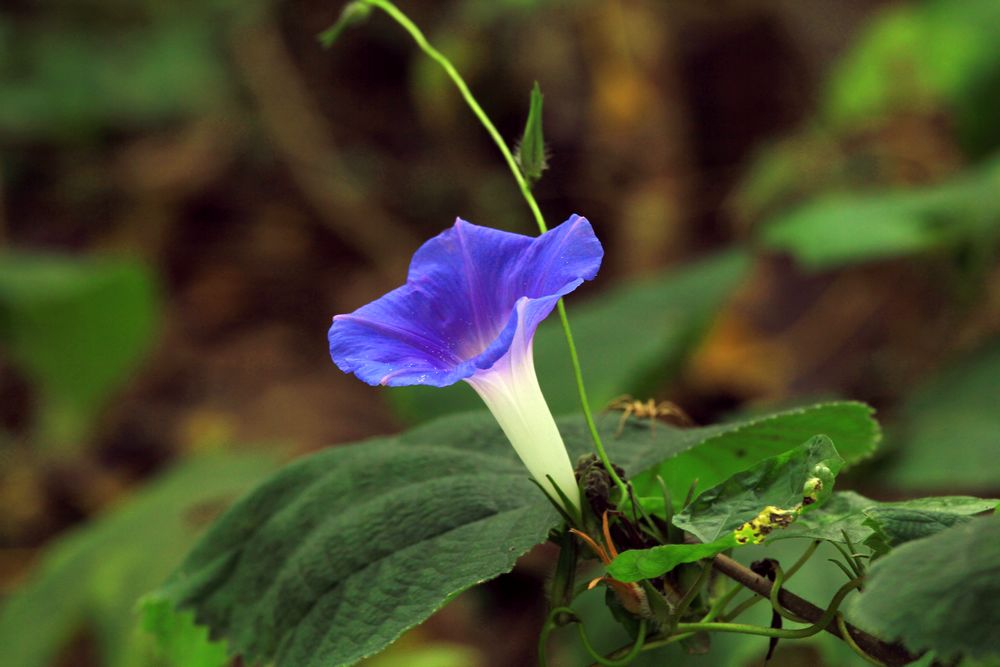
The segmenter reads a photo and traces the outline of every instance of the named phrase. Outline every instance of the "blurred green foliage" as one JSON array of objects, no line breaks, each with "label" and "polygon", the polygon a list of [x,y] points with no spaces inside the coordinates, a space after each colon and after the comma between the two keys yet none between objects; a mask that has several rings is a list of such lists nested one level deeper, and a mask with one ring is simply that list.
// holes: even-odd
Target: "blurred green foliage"
[{"label": "blurred green foliage", "polygon": [[956,250],[976,246],[987,251],[1000,241],[1000,159],[992,159],[981,167],[970,169],[952,181],[936,186],[854,194],[848,193],[825,195],[803,206],[773,217],[762,231],[762,240],[766,246],[791,252],[803,266],[814,270],[835,268],[855,263],[922,253],[938,249]]},{"label": "blurred green foliage", "polygon": [[40,29],[27,29],[15,23],[0,22],[0,132],[15,134],[24,139],[67,139],[90,136],[96,131],[112,127],[124,129],[194,114],[217,104],[226,88],[226,77],[212,44],[212,25],[203,21],[188,20],[158,23],[157,29],[135,28],[80,32],[78,25],[45,25]]},{"label": "blurred green foliage", "polygon": [[[53,542],[31,579],[0,606],[0,640],[5,664],[14,667],[46,667],[78,632],[87,631],[94,638],[102,664],[112,667],[147,667],[157,664],[153,638],[138,626],[136,610],[138,599],[158,585],[191,547],[199,534],[236,498],[275,467],[275,459],[262,455],[212,454],[184,462],[105,515]],[[218,652],[200,645],[198,637],[204,637],[204,630],[179,620],[170,621],[160,608],[156,626],[174,630],[168,650],[187,645],[190,655],[218,657]],[[195,667],[186,663],[173,663],[178,667]],[[187,635],[187,640],[177,637],[177,631]]]},{"label": "blurred green foliage", "polygon": [[981,349],[965,355],[916,388],[906,399],[895,422],[889,432],[889,444],[892,455],[882,479],[894,487],[914,492],[936,491],[941,492],[956,488],[970,491],[996,489],[1000,483],[1000,472],[997,468],[997,457],[1000,447],[1000,338]]},{"label": "blurred green foliage", "polygon": [[852,49],[835,68],[826,90],[822,117],[829,122],[841,126],[868,122],[892,113],[930,107],[942,107],[952,114],[961,143],[970,156],[977,158],[987,155],[1000,146],[1000,127],[995,121],[1000,105],[1000,43],[996,38],[996,27],[1000,22],[1000,5],[994,0],[925,0],[891,7],[871,22]]},{"label": "blurred green foliage", "polygon": [[111,394],[122,387],[151,345],[157,323],[159,300],[150,269],[143,264],[127,260],[70,258],[62,256],[4,253],[0,255],[0,344],[13,361],[33,380],[41,400],[37,409],[35,441],[44,446],[78,445]]}]

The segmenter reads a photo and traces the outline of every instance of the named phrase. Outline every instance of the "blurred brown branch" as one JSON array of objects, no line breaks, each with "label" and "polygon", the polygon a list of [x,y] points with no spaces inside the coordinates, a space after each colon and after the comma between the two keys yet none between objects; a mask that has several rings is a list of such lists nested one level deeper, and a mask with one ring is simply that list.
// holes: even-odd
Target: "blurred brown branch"
[{"label": "blurred brown branch", "polygon": [[270,20],[264,20],[254,25],[240,28],[231,36],[230,47],[236,64],[246,84],[255,98],[263,125],[286,163],[295,182],[319,214],[324,224],[337,234],[340,239],[367,258],[376,269],[387,278],[398,280],[399,267],[407,265],[409,256],[420,241],[407,227],[396,222],[391,215],[366,198],[348,168],[339,160],[337,148],[320,112],[309,95],[307,86],[286,48],[278,27]]}]

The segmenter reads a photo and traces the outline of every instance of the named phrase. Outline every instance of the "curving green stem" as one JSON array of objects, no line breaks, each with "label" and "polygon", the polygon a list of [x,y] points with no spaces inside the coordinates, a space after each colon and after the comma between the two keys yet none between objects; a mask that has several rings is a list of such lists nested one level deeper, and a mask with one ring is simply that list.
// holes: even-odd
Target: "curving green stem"
[{"label": "curving green stem", "polygon": [[584,648],[597,663],[606,667],[625,667],[635,660],[639,653],[644,649],[648,623],[645,619],[640,621],[637,635],[635,641],[630,649],[622,657],[615,659],[602,656],[595,650],[588,637],[582,623],[579,624],[579,635]]},{"label": "curving green stem", "polygon": [[[821,543],[819,540],[814,540],[807,548],[800,557],[789,569],[784,575],[784,581],[789,580],[813,555]],[[731,620],[737,617],[764,599],[761,595],[755,594],[734,608],[730,613],[725,615],[726,620]]]},{"label": "curving green stem", "polygon": [[702,631],[739,633],[781,638],[804,638],[817,634],[825,629],[834,618],[842,601],[847,594],[861,585],[861,579],[855,579],[842,586],[835,594],[821,617],[814,624],[804,628],[794,630],[771,628],[746,624],[717,622],[679,623],[676,627],[676,632],[693,632]]},{"label": "curving green stem", "polygon": [[769,598],[774,611],[784,618],[796,622],[806,622],[796,615],[789,611],[780,603],[779,597],[786,577],[784,572],[780,565],[775,565],[776,573],[775,579],[772,585]]},{"label": "curving green stem", "polygon": [[559,617],[563,615],[569,616],[570,622],[579,622],[579,618],[573,609],[565,606],[555,607],[550,611],[539,637],[538,646],[537,648],[539,667],[547,667],[548,663],[547,652],[547,643],[551,632],[562,625],[559,621]]},{"label": "curving green stem", "polygon": [[851,634],[842,614],[838,613],[836,617],[837,626],[844,641],[853,651],[866,661],[878,667],[887,667],[885,663],[867,654],[857,643]]},{"label": "curving green stem", "polygon": [[[446,56],[432,46],[416,24],[389,0],[359,0],[363,3],[382,10],[408,32],[420,49],[443,69],[455,85],[463,99],[497,146],[515,179],[541,233],[548,231],[544,217],[536,200],[513,155],[497,129],[473,95],[464,80]],[[585,419],[599,457],[611,478],[620,489],[622,500],[628,499],[627,487],[615,471],[605,450],[592,413],[584,384],[581,366],[564,304],[560,298],[557,308],[568,346],[577,387]]]}]

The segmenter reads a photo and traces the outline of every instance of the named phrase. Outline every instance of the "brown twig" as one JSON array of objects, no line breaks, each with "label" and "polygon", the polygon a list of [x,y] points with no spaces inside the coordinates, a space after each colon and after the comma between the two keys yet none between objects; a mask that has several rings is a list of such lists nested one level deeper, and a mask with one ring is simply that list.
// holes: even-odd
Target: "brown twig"
[{"label": "brown twig", "polygon": [[[889,666],[905,665],[913,662],[921,656],[909,653],[901,644],[884,642],[850,624],[844,623],[844,627],[850,634],[855,643],[863,652]],[[769,580],[758,575],[731,558],[719,553],[714,559],[712,565],[716,570],[766,599],[770,597],[772,583]],[[806,600],[782,588],[779,595],[779,602],[788,610],[810,623],[817,623],[825,612]],[[824,630],[843,640],[840,628],[837,623],[829,623]],[[608,654],[607,658],[619,658],[632,648],[632,643]],[[664,639],[655,639],[646,644],[650,648],[672,642],[673,637]],[[591,667],[598,667],[598,663],[594,663]]]},{"label": "brown twig", "polygon": [[234,33],[230,42],[233,59],[254,99],[264,128],[268,133],[277,152],[284,160],[294,181],[320,216],[323,223],[356,251],[367,257],[378,271],[392,280],[397,280],[401,266],[405,266],[412,251],[421,241],[411,230],[366,198],[355,177],[340,158],[332,136],[273,20],[265,18],[253,25],[243,26]]},{"label": "brown twig", "polygon": [[[887,643],[849,624],[845,625],[855,642],[864,652],[888,665],[904,665],[917,660],[919,656],[910,653],[899,643]],[[716,570],[753,591],[766,598],[770,596],[772,583],[722,553],[714,558],[713,565]],[[808,621],[814,623],[818,621],[823,614],[823,610],[804,599],[782,588],[779,594],[779,602],[788,610]],[[842,635],[837,625],[831,623],[825,630],[842,640]]]}]

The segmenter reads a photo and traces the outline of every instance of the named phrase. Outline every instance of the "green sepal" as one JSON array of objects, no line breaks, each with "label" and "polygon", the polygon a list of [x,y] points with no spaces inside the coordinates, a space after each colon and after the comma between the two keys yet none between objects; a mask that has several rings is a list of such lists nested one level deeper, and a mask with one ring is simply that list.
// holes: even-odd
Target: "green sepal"
[{"label": "green sepal", "polygon": [[515,151],[515,158],[521,171],[528,183],[529,187],[540,179],[544,170],[548,167],[542,127],[542,119],[543,97],[540,90],[539,84],[535,82],[531,91],[528,116],[523,135]]}]

